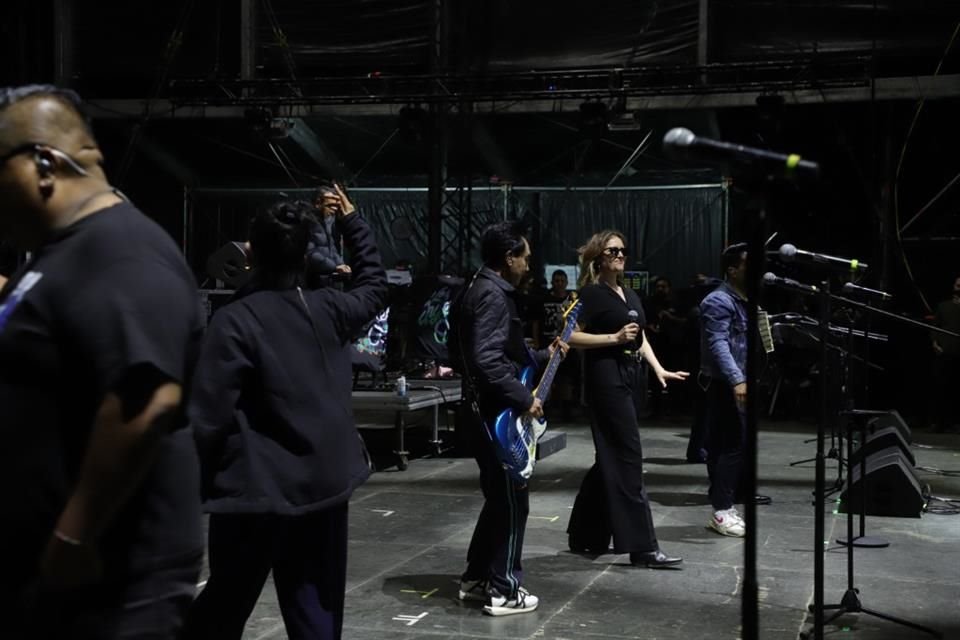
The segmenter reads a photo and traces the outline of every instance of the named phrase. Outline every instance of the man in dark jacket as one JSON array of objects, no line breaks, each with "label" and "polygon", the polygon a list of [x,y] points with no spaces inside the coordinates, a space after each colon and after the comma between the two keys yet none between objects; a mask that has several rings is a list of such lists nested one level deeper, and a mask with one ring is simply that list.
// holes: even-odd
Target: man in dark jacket
[{"label": "man in dark jacket", "polygon": [[204,507],[210,513],[209,534],[210,577],[187,620],[184,638],[239,638],[271,568],[288,634],[292,638],[339,638],[342,628],[347,556],[347,505],[352,492],[370,476],[366,452],[353,420],[351,397],[351,340],[385,306],[386,278],[371,230],[340,191],[337,222],[352,253],[353,287],[346,293],[330,287],[310,291],[302,288],[304,250],[314,219],[310,202],[282,202],[257,215],[250,232],[254,274],[246,295],[217,311],[207,332],[196,373],[189,410],[201,459]]},{"label": "man in dark jacket", "polygon": [[319,214],[317,220],[311,227],[306,249],[306,287],[312,289],[330,285],[338,278],[347,279],[351,271],[350,266],[345,263],[340,251],[340,235],[337,230],[335,206],[338,196],[337,187],[331,183],[319,187],[314,194],[314,205]]},{"label": "man in dark jacket", "polygon": [[515,303],[516,286],[529,269],[530,248],[517,223],[501,222],[487,228],[482,235],[482,267],[456,302],[451,313],[451,360],[464,374],[466,403],[478,409],[467,418],[472,422],[467,428],[480,471],[480,480],[485,502],[474,531],[467,558],[468,566],[461,578],[459,599],[483,601],[485,613],[496,616],[530,612],[536,609],[539,599],[522,586],[521,556],[524,532],[529,509],[528,487],[510,476],[498,460],[485,426],[491,424],[499,412],[510,409],[540,417],[543,412],[540,401],[518,379],[519,372],[530,363],[542,365],[559,343],[537,352],[530,351],[523,338],[523,327]]}]

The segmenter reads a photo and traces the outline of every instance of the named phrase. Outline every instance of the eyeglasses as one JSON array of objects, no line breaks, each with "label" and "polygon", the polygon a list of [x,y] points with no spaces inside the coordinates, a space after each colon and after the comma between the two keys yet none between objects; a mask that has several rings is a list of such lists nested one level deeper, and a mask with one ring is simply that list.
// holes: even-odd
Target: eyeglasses
[{"label": "eyeglasses", "polygon": [[604,249],[604,254],[610,257],[614,257],[621,256],[625,258],[627,256],[626,247],[609,247]]},{"label": "eyeglasses", "polygon": [[18,145],[2,156],[0,156],[0,166],[5,164],[14,157],[26,153],[34,153],[39,150],[40,145],[35,143],[27,143]]},{"label": "eyeglasses", "polygon": [[9,160],[18,155],[26,153],[37,153],[45,148],[48,152],[60,159],[78,174],[82,176],[90,175],[71,156],[57,148],[47,145],[34,142],[26,142],[15,147],[0,157],[0,167],[4,166]]}]

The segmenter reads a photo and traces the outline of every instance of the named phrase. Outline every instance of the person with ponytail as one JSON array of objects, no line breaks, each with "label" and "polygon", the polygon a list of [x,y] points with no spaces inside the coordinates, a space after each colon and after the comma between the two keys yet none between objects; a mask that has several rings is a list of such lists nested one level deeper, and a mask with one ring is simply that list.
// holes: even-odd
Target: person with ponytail
[{"label": "person with ponytail", "polygon": [[316,223],[314,203],[284,200],[257,214],[252,221],[250,243],[252,278],[241,294],[214,315],[204,342],[194,380],[188,412],[200,456],[204,508],[210,515],[208,538],[210,578],[187,617],[183,638],[240,638],[271,569],[288,635],[293,638],[341,638],[346,575],[348,502],[352,492],[370,476],[369,458],[354,424],[352,412],[351,339],[385,306],[386,276],[370,229],[338,187],[335,197],[336,224],[351,252],[352,286],[347,293],[334,288],[304,289],[305,253],[311,229]]},{"label": "person with ponytail", "polygon": [[643,332],[644,315],[640,300],[633,290],[623,285],[623,273],[627,255],[623,236],[619,231],[605,230],[593,235],[580,250],[581,275],[579,279],[581,308],[577,329],[569,340],[570,347],[584,349],[586,393],[591,410],[591,428],[596,450],[595,463],[587,473],[578,492],[568,526],[570,551],[600,554],[608,553],[611,536],[615,554],[629,553],[632,565],[652,568],[675,568],[683,558],[669,556],[661,551],[655,534],[650,506],[643,482],[642,451],[638,427],[638,415],[643,387],[640,360],[646,360],[662,386],[671,380],[685,380],[689,373],[667,371],[661,366]]}]

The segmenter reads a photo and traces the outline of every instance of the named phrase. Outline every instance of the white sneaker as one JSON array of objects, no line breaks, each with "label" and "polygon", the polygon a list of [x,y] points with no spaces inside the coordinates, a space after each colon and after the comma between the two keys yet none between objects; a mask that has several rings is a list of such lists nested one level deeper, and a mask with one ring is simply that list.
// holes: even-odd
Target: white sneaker
[{"label": "white sneaker", "polygon": [[537,607],[539,602],[538,598],[522,587],[520,587],[516,597],[512,599],[508,599],[495,591],[489,591],[488,604],[483,607],[484,612],[492,616],[502,616],[521,613],[526,613],[534,611]]},{"label": "white sneaker", "polygon": [[735,507],[725,510],[716,511],[710,521],[708,527],[723,535],[733,537],[744,537],[745,533],[745,523]]},{"label": "white sneaker", "polygon": [[470,601],[485,602],[488,600],[487,591],[487,584],[486,580],[460,580],[459,587],[459,592],[458,596],[460,601]]}]

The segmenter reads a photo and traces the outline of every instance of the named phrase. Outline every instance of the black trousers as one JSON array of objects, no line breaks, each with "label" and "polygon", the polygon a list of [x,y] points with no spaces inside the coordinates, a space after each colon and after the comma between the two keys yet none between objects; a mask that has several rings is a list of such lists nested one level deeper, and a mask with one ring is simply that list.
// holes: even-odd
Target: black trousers
[{"label": "black trousers", "polygon": [[210,516],[208,546],[210,573],[209,580],[188,614],[182,640],[241,639],[246,622],[255,606],[271,569],[281,611],[288,637],[294,640],[331,640],[341,638],[346,578],[348,505],[344,504],[297,517],[253,514],[214,514]]},{"label": "black trousers", "polygon": [[697,463],[706,462],[706,437],[707,429],[706,418],[707,404],[705,391],[700,387],[699,379],[694,381],[691,386],[695,404],[695,413],[690,432],[686,454],[686,462]]},{"label": "black trousers", "polygon": [[584,478],[574,504],[567,530],[572,549],[581,548],[602,553],[607,551],[612,536],[615,553],[646,552],[658,549],[651,510],[643,481],[643,457],[638,424],[638,415],[642,394],[643,377],[638,362],[622,362],[616,365],[614,379],[593,379],[588,391],[592,411],[591,428],[596,451],[595,462]]},{"label": "black trousers", "polygon": [[743,449],[745,438],[745,414],[737,407],[733,390],[726,382],[713,378],[706,390],[706,405],[705,418],[707,426],[707,466],[710,483],[709,495],[713,509],[717,511],[731,508],[739,496],[745,469],[745,462]]},{"label": "black trousers", "polygon": [[480,471],[480,481],[484,502],[473,533],[467,556],[467,567],[462,577],[465,580],[485,580],[502,595],[509,598],[515,597],[523,576],[521,561],[525,528],[529,512],[529,495],[528,484],[516,482],[503,468],[496,456],[491,442],[478,419],[471,416],[470,425],[470,436],[472,440],[472,449]]}]

